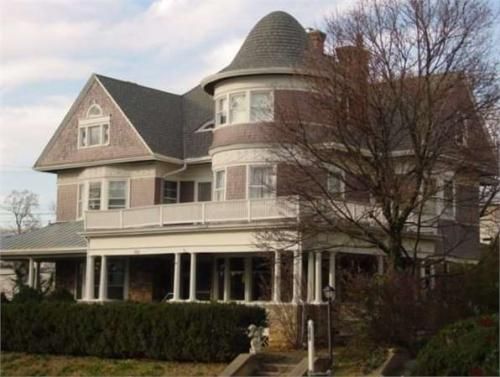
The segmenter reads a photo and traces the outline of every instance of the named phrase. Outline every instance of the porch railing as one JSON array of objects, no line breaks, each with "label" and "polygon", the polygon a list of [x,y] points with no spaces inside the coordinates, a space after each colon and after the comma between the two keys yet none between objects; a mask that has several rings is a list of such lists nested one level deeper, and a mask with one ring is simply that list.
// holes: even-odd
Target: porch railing
[{"label": "porch railing", "polygon": [[120,229],[140,227],[159,226],[179,224],[201,224],[236,221],[250,221],[295,218],[298,216],[298,208],[295,201],[290,201],[287,197],[281,198],[256,199],[248,200],[235,200],[215,202],[196,202],[176,204],[169,204],[116,210],[96,211],[86,211],[85,216],[85,229]]}]

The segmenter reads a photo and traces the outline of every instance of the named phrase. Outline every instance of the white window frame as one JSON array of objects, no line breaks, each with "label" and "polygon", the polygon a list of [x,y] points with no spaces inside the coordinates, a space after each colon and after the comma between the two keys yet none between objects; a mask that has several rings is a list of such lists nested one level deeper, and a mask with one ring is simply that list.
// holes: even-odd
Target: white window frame
[{"label": "white window frame", "polygon": [[[259,87],[245,90],[238,90],[227,92],[217,96],[214,100],[215,102],[215,111],[216,115],[215,124],[215,129],[228,126],[240,124],[254,123],[273,122],[275,118],[275,108],[274,103],[275,101],[274,90],[270,88],[265,88]],[[269,93],[271,101],[270,106],[270,120],[251,120],[251,101],[252,93]],[[246,113],[243,121],[237,123],[232,121],[231,117],[230,104],[231,96],[240,95],[245,94]],[[219,115],[220,111],[218,107],[219,100],[225,97],[226,103],[226,117],[227,121],[224,123],[219,123]]]},{"label": "white window frame", "polygon": [[[267,199],[276,198],[277,178],[277,169],[276,165],[270,164],[248,164],[246,170],[246,198],[250,200]],[[262,197],[256,198],[258,197],[252,198],[250,195],[252,187],[264,187],[261,185],[252,185],[250,181],[252,174],[252,168],[270,168],[272,171],[272,186],[270,194],[272,194],[268,197]]]},{"label": "white window frame", "polygon": [[[225,201],[226,199],[227,183],[227,169],[225,168],[223,169],[218,169],[214,171],[213,180],[212,191],[213,189],[212,201]],[[222,172],[223,174],[224,172],[224,180],[223,187],[221,188],[217,188],[217,174]],[[222,199],[220,200],[216,199],[218,198],[217,194],[218,192],[222,192]]]},{"label": "white window frame", "polygon": [[209,183],[211,186],[210,194],[211,196],[210,200],[203,202],[209,202],[213,200],[213,196],[212,198],[213,192],[213,182],[209,180],[196,180],[194,181],[195,185],[194,194],[195,195],[194,200],[194,202],[200,202],[199,199],[199,184],[206,183],[204,184]]},{"label": "white window frame", "polygon": [[77,185],[77,201],[76,218],[77,220],[83,218],[88,205],[86,191],[87,193],[87,187],[86,182],[78,182]]},{"label": "white window frame", "polygon": [[[215,127],[227,125],[229,122],[229,99],[228,95],[224,95],[226,96],[220,96],[215,99]],[[219,108],[219,103],[223,98],[225,101],[225,107],[221,108]],[[220,120],[221,119],[220,114],[221,114],[224,113],[225,115],[225,122],[221,123]]]},{"label": "white window frame", "polygon": [[[101,107],[97,103],[93,103],[87,110],[85,118],[79,119],[78,124],[77,147],[79,149],[84,149],[97,147],[104,146],[109,146],[111,137],[110,116],[103,115],[103,111]],[[89,129],[95,127],[99,127],[99,143],[91,145],[88,145],[89,136]],[[98,109],[99,115],[91,115],[90,112],[94,109]],[[107,141],[104,143],[105,129],[107,129]],[[85,130],[85,138],[86,139],[82,140],[82,130]],[[81,144],[85,141],[85,145]]]},{"label": "white window frame", "polygon": [[129,208],[130,192],[130,180],[128,179],[114,178],[110,179],[107,179],[105,185],[103,181],[103,183],[106,188],[107,193],[105,197],[106,200],[105,207],[108,211],[109,207],[109,199],[110,201],[109,193],[110,183],[113,182],[124,182],[125,184],[125,206],[122,208],[114,208],[110,210],[116,210]]},{"label": "white window frame", "polygon": [[[456,179],[453,175],[453,173],[445,173],[443,178],[439,179],[440,188],[439,193],[439,205],[438,214],[443,218],[450,219],[454,219],[456,215]],[[451,207],[447,210],[451,211],[449,213],[445,208],[445,199],[444,194],[445,190],[445,186],[447,182],[451,183],[452,187],[452,200]]]},{"label": "white window frame", "polygon": [[[249,121],[250,123],[271,122],[274,120],[274,100],[273,91],[268,89],[264,89],[266,90],[250,90],[248,94],[249,94],[249,102],[248,115]],[[252,98],[254,94],[268,94],[270,99],[269,119],[261,120],[263,119],[252,119]]]},{"label": "white window frame", "polygon": [[[103,205],[103,198],[104,194],[103,194],[105,189],[102,180],[92,180],[88,182],[87,181],[86,194],[86,206],[87,210],[92,211],[97,211],[104,210]],[[100,186],[99,209],[91,209],[90,205],[90,185],[95,183],[100,185]]]},{"label": "white window frame", "polygon": [[[339,199],[345,200],[345,172],[338,168],[333,166],[330,166],[328,173],[327,180],[327,189],[329,194],[332,195],[336,195],[332,191],[330,187],[330,180],[331,176],[335,175],[340,176],[339,180],[340,186]],[[372,198],[370,194],[370,202]]]}]

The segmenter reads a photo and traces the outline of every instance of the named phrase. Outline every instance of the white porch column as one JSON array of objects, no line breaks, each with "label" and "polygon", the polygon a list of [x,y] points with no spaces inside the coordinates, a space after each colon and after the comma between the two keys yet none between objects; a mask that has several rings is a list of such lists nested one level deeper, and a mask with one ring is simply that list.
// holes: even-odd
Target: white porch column
[{"label": "white porch column", "polygon": [[99,300],[102,301],[107,301],[108,279],[107,257],[108,256],[102,255],[101,258],[100,272],[99,291]]},{"label": "white porch column", "polygon": [[193,252],[192,254],[191,252],[190,269],[190,284],[189,301],[195,301],[196,299],[196,287],[197,279],[196,275],[197,271],[197,254]]},{"label": "white porch column", "polygon": [[275,252],[274,268],[274,272],[273,293],[273,301],[276,302],[280,302],[281,300],[281,255],[279,251]]},{"label": "white porch column", "polygon": [[219,278],[217,264],[217,260],[214,255],[213,260],[212,283],[212,297],[215,301],[219,300]]},{"label": "white porch column", "polygon": [[377,256],[377,272],[379,275],[383,275],[384,273],[384,257],[382,256]]},{"label": "white porch column", "polygon": [[181,267],[181,253],[175,253],[174,264],[174,286],[173,299],[176,300],[180,300],[180,285],[181,279],[180,281]]},{"label": "white porch column", "polygon": [[308,258],[307,285],[307,302],[311,302],[314,301],[314,253],[310,251],[308,253]]},{"label": "white porch column", "polygon": [[329,286],[335,289],[336,287],[336,253],[335,251],[331,251],[329,255]]},{"label": "white porch column", "polygon": [[322,296],[322,253],[320,252],[316,252],[315,259],[315,301],[316,303],[320,303],[323,301]]},{"label": "white porch column", "polygon": [[244,289],[245,287],[244,296],[245,302],[250,302],[252,299],[252,288],[253,284],[252,267],[252,257],[245,257],[244,262]]},{"label": "white porch column", "polygon": [[28,265],[28,282],[27,282],[29,287],[34,288],[34,262],[33,258],[29,258]]},{"label": "white porch column", "polygon": [[230,271],[230,258],[226,257],[225,259],[224,257],[224,298],[223,296],[224,301],[229,301],[231,296],[231,291],[230,293],[231,288]]},{"label": "white porch column", "polygon": [[294,257],[293,264],[293,296],[292,301],[295,303],[302,299],[302,255],[300,250],[294,250],[293,259]]},{"label": "white porch column", "polygon": [[88,300],[92,300],[95,298],[94,295],[94,267],[95,257],[93,256],[87,256],[86,261],[85,287],[86,288],[85,299]]}]

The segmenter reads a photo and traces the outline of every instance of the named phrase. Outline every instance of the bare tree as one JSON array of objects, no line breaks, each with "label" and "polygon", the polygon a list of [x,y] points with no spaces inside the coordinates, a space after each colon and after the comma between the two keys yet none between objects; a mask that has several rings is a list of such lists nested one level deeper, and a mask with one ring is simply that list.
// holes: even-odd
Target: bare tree
[{"label": "bare tree", "polygon": [[301,234],[303,251],[323,250],[343,246],[373,247],[384,252],[397,269],[409,263],[415,273],[417,256],[424,242],[440,237],[448,241],[439,243],[442,256],[459,247],[465,247],[477,238],[477,221],[482,210],[491,201],[498,189],[497,147],[499,90],[497,72],[498,63],[492,55],[489,40],[493,18],[486,2],[481,0],[367,0],[359,2],[353,10],[327,19],[327,52],[311,49],[308,60],[298,73],[309,86],[308,94],[297,93],[276,101],[276,123],[269,132],[269,141],[279,145],[275,158],[278,162],[278,182],[285,178],[286,184],[277,187],[278,193],[298,197],[302,217],[295,232],[267,232],[261,238],[289,245],[296,241],[295,234]]},{"label": "bare tree", "polygon": [[9,212],[14,216],[15,226],[15,230],[18,235],[28,231],[38,228],[40,224],[39,218],[35,215],[34,211],[39,207],[39,202],[38,195],[30,191],[26,190],[20,191],[14,190],[5,198],[3,208]]}]

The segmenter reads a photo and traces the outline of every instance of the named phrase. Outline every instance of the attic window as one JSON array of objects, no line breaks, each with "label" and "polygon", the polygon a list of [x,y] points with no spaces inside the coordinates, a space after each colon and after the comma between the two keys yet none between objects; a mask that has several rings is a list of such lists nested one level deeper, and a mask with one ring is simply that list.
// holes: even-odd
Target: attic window
[{"label": "attic window", "polygon": [[215,126],[215,124],[214,120],[209,120],[201,125],[195,132],[212,132]]},{"label": "attic window", "polygon": [[88,109],[86,113],[86,118],[79,119],[78,130],[78,149],[84,148],[109,145],[110,137],[110,116],[104,116],[102,108],[97,104],[93,103]]}]

